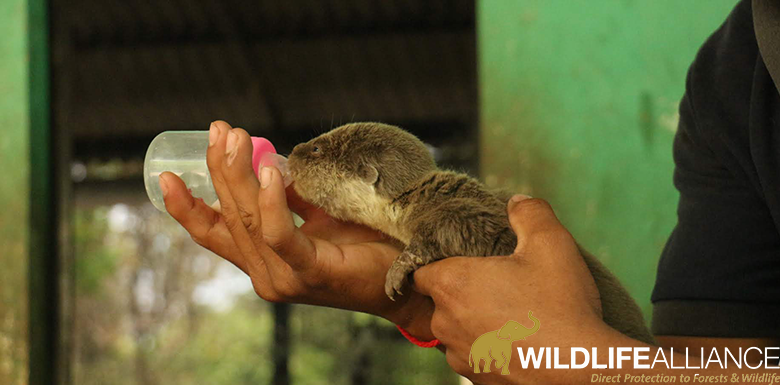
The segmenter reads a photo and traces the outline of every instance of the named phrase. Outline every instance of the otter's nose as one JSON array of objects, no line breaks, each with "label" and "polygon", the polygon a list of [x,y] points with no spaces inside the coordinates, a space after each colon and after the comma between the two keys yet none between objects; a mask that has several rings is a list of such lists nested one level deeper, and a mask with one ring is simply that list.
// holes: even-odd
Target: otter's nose
[{"label": "otter's nose", "polygon": [[299,156],[303,154],[304,152],[304,148],[306,145],[306,143],[302,143],[295,146],[292,151],[291,156]]}]

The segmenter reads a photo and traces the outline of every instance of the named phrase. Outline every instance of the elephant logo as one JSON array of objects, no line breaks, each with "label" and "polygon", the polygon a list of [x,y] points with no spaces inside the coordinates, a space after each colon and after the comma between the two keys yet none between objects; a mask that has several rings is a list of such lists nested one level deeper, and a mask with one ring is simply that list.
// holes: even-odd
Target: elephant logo
[{"label": "elephant logo", "polygon": [[[495,359],[497,363],[496,367],[501,369],[501,375],[509,375],[509,363],[512,357],[511,350],[512,343],[519,340],[523,340],[527,337],[537,332],[540,327],[540,321],[536,318],[532,316],[532,311],[529,311],[528,318],[534,322],[533,327],[529,329],[518,322],[511,320],[506,323],[501,329],[488,332],[478,337],[472,345],[469,357],[469,365],[474,368],[474,373],[480,373],[479,365],[481,360],[484,360],[483,373],[490,373],[491,364]],[[497,364],[501,361],[500,365]]]}]

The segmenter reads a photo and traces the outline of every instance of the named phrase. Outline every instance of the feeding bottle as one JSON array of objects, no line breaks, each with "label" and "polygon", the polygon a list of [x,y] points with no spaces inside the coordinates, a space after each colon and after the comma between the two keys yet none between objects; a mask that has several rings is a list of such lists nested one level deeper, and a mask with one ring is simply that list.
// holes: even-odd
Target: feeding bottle
[{"label": "feeding bottle", "polygon": [[[202,198],[207,205],[219,210],[218,198],[213,185],[206,161],[206,152],[208,145],[209,131],[166,131],[156,136],[148,147],[144,163],[144,177],[145,187],[149,198],[155,207],[162,211],[166,211],[159,183],[159,175],[166,171],[174,173],[182,179],[195,198]],[[278,168],[284,177],[285,188],[291,183],[287,167],[287,158],[277,154],[271,142],[264,138],[252,137],[253,150],[252,165],[256,176],[262,166],[274,166]]]}]

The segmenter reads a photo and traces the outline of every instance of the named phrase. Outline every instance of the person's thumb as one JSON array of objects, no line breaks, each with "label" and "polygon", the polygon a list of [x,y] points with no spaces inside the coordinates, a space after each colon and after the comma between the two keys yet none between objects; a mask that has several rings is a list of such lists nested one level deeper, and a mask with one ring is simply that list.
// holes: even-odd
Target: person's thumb
[{"label": "person's thumb", "polygon": [[541,199],[536,199],[529,196],[517,194],[508,201],[507,210],[510,224],[518,239],[517,246],[515,252],[519,252],[523,250],[531,239],[536,236],[542,234],[555,234],[560,232],[567,235],[569,234],[559,221],[549,203]]},{"label": "person's thumb", "polygon": [[274,167],[270,166],[262,168],[260,172],[261,186],[259,197],[259,204],[262,215],[262,236],[266,244],[290,266],[295,270],[304,271],[313,266],[317,256],[313,242],[295,225],[292,215],[287,205],[287,199],[281,173]]}]

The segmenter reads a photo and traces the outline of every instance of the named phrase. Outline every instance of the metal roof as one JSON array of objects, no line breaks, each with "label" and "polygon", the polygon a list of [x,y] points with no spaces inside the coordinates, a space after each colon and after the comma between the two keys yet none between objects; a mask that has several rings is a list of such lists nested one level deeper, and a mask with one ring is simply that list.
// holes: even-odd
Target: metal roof
[{"label": "metal roof", "polygon": [[406,126],[422,137],[440,137],[443,130],[472,128],[476,118],[476,54],[474,27],[474,1],[462,0],[286,0],[185,0],[153,1],[55,0],[53,38],[54,104],[57,125],[69,129],[76,144],[76,157],[137,154],[157,132],[175,129],[206,129],[211,120],[224,119],[255,134],[267,136],[283,148],[347,121],[377,120]]}]

